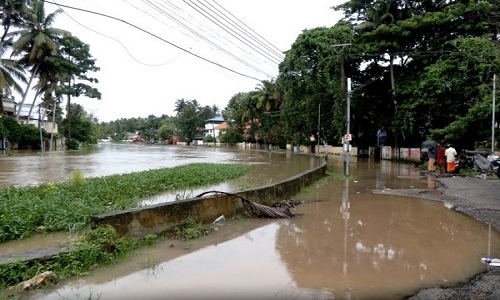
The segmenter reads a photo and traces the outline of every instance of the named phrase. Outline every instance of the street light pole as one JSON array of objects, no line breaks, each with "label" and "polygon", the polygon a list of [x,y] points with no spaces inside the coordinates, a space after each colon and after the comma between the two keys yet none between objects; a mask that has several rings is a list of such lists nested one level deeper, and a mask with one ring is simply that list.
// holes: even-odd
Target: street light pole
[{"label": "street light pole", "polygon": [[320,124],[321,108],[321,104],[319,104],[318,107],[318,120],[317,137],[317,148],[318,156],[321,157],[320,154]]},{"label": "street light pole", "polygon": [[494,74],[493,77],[493,86],[492,105],[492,122],[491,141],[491,154],[494,155],[495,146],[494,148],[495,142],[495,123],[496,103],[496,74]]},{"label": "street light pole", "polygon": [[346,113],[346,134],[344,138],[345,144],[344,143],[344,148],[345,154],[344,152],[345,162],[345,176],[350,176],[350,141],[351,137],[350,132],[350,104],[351,82],[351,78],[347,78],[347,84]]}]

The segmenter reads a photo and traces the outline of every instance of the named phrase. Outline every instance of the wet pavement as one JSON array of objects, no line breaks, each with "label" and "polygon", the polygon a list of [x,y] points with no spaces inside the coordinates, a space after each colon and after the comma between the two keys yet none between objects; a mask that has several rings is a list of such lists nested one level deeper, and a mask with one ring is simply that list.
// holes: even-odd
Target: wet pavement
[{"label": "wet pavement", "polygon": [[[487,270],[479,259],[488,255],[500,257],[500,233],[485,224],[456,211],[441,201],[424,200],[396,195],[402,189],[416,196],[440,199],[443,192],[436,188],[435,176],[423,175],[411,165],[392,163],[388,161],[355,160],[351,167],[352,180],[336,180],[320,181],[295,198],[306,202],[295,210],[303,216],[290,219],[276,220],[256,220],[242,229],[234,229],[247,220],[229,220],[213,235],[198,241],[187,242],[161,243],[140,251],[125,262],[112,266],[103,267],[85,277],[70,280],[59,286],[29,294],[34,299],[88,298],[111,299],[260,299],[402,299],[423,289],[438,286],[453,286]],[[330,158],[329,163],[330,171],[342,173],[342,162],[337,158]],[[238,236],[227,234],[227,229]]]}]

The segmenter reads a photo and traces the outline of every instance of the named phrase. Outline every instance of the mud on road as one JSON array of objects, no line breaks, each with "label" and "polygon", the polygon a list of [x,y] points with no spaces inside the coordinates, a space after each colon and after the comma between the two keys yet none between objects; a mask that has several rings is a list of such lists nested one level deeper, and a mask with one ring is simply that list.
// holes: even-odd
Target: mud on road
[{"label": "mud on road", "polygon": [[[494,229],[500,231],[500,180],[485,180],[477,178],[465,177],[452,177],[448,178],[437,178],[438,183],[436,189],[432,190],[412,189],[388,190],[378,190],[373,192],[413,197],[447,202],[447,206],[456,211],[467,215],[487,224],[491,224]],[[471,278],[468,282],[451,287],[435,288],[423,290],[417,294],[408,298],[410,300],[446,300],[465,299],[484,300],[500,300],[500,267],[491,267],[483,273]]]}]

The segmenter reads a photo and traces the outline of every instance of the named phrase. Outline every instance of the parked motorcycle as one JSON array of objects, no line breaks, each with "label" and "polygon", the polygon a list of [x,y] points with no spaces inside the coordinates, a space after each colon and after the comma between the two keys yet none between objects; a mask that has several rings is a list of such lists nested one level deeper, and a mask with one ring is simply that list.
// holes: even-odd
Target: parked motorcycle
[{"label": "parked motorcycle", "polygon": [[480,173],[481,178],[486,179],[488,175],[495,174],[500,180],[500,157],[496,155],[492,154],[488,151],[478,151],[464,150],[464,156],[467,167],[474,169]]}]

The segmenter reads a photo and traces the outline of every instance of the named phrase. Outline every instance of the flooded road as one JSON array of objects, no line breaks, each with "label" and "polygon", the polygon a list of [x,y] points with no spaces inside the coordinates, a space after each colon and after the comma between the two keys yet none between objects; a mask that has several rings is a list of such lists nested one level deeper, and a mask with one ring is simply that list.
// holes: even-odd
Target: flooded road
[{"label": "flooded road", "polygon": [[[139,251],[125,262],[116,265],[103,267],[85,277],[68,281],[58,286],[28,294],[33,299],[283,299],[401,299],[424,288],[451,285],[466,280],[487,268],[479,260],[490,252],[493,258],[500,256],[500,233],[489,231],[488,226],[457,212],[449,210],[442,202],[371,193],[373,189],[420,188],[435,188],[434,177],[421,176],[412,165],[359,160],[352,163],[351,173],[354,179],[321,181],[294,198],[306,201],[295,210],[304,216],[280,220],[229,220],[214,234],[199,241],[190,241],[188,246],[161,243]],[[333,158],[329,162],[332,171],[342,173],[341,162]],[[232,228],[236,236],[220,236],[221,232]],[[240,223],[252,221],[252,226],[234,230]]]}]

